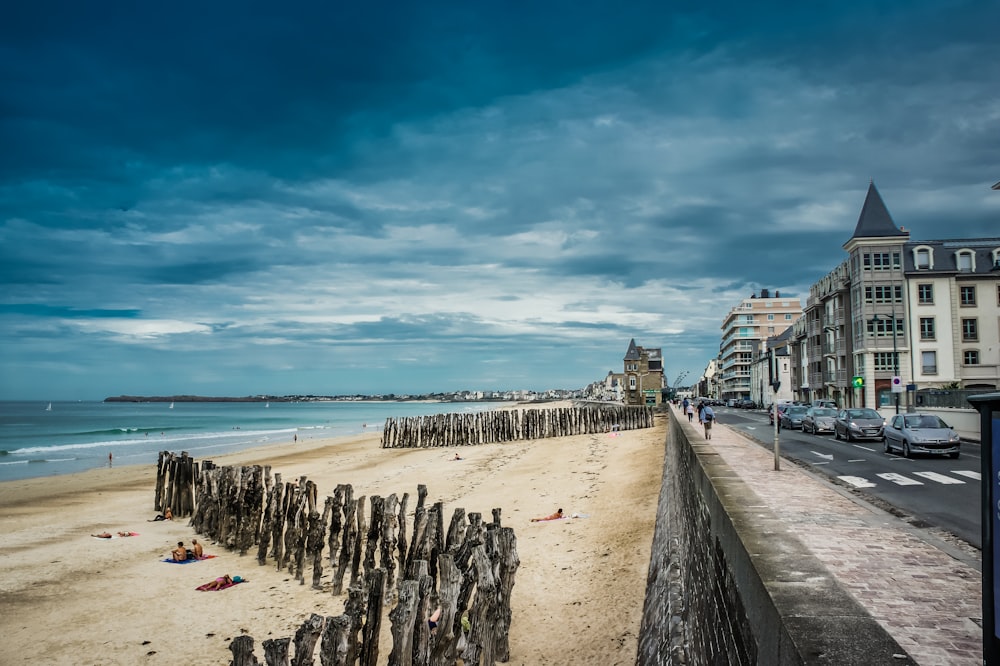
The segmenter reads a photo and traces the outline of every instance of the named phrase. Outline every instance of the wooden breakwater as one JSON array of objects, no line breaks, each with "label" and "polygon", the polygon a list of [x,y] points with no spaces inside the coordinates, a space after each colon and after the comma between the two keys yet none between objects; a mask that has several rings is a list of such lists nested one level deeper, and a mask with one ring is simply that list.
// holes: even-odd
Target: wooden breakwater
[{"label": "wooden breakwater", "polygon": [[654,408],[647,406],[595,405],[593,406],[544,409],[502,410],[474,413],[454,413],[424,416],[387,419],[383,429],[381,448],[409,448],[462,446],[608,432],[615,430],[628,430],[652,427],[654,423]]},{"label": "wooden breakwater", "polygon": [[[394,606],[388,612],[393,643],[388,663],[421,666],[450,666],[460,657],[467,664],[491,664],[509,659],[510,599],[519,562],[514,531],[501,525],[501,508],[492,509],[492,522],[483,522],[481,514],[455,508],[446,527],[444,503],[427,504],[427,487],[419,484],[412,528],[407,525],[409,494],[356,498],[351,484],[339,484],[319,509],[317,485],[303,477],[282,484],[281,476],[262,466],[218,467],[204,460],[196,484],[197,507],[190,524],[198,533],[241,555],[254,551],[259,565],[266,565],[269,556],[278,570],[286,570],[303,585],[310,567],[312,588],[338,596],[348,587],[342,616],[311,616],[295,635],[293,664],[311,664],[317,644],[323,666],[376,666],[383,608]],[[235,666],[257,664],[252,635],[236,637],[230,646]],[[289,664],[290,637],[263,641],[266,664]],[[437,630],[431,632],[427,620],[437,607],[441,609]],[[328,587],[321,582],[325,565],[332,574]]]},{"label": "wooden breakwater", "polygon": [[169,506],[174,517],[184,517],[192,515],[194,511],[194,482],[198,472],[197,464],[185,451],[179,455],[166,451],[161,451],[158,456],[156,481],[154,501],[154,510],[161,513]]}]

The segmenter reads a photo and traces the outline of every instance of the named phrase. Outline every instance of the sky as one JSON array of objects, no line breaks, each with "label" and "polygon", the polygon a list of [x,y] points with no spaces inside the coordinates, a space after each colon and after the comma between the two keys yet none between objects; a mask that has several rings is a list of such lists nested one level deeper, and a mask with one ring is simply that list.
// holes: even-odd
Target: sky
[{"label": "sky", "polygon": [[663,350],[667,384],[696,380],[719,351],[722,319],[743,299],[765,287],[805,301],[810,286],[842,262],[871,180],[896,221],[915,239],[1000,237],[1000,95],[1000,2],[621,2],[577,0],[389,3],[41,2],[5,7],[0,40],[0,399],[89,400],[115,395],[400,394],[471,390],[581,388],[621,369],[629,341]]}]

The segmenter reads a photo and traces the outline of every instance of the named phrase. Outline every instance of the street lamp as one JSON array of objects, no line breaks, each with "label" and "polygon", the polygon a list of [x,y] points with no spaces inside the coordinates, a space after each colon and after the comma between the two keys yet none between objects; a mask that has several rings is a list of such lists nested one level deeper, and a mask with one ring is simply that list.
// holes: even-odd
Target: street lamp
[{"label": "street lamp", "polygon": [[[899,373],[897,339],[897,322],[895,316],[894,304],[893,302],[890,315],[892,324],[893,361],[894,377],[898,377]],[[873,334],[877,335],[877,331],[879,316],[876,312],[871,319],[873,326]],[[895,409],[895,414],[899,414],[899,392],[893,390]]]}]

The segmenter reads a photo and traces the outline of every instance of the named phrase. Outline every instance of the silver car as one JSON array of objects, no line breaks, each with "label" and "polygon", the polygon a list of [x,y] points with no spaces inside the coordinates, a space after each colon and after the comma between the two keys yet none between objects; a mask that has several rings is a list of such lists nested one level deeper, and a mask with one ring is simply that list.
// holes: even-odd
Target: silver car
[{"label": "silver car", "polygon": [[837,414],[837,410],[832,408],[826,407],[813,406],[807,410],[801,425],[803,432],[817,434],[825,432],[830,433],[834,433],[834,424]]},{"label": "silver car", "polygon": [[960,438],[957,432],[936,415],[923,413],[908,413],[894,416],[884,429],[884,449],[887,454],[898,448],[906,458],[915,453],[922,453],[948,455],[952,458],[958,458],[960,453]]},{"label": "silver car", "polygon": [[856,439],[868,439],[881,440],[883,436],[883,430],[885,421],[881,415],[873,409],[867,408],[850,408],[839,411],[834,423],[834,433],[836,440],[843,438],[850,442]]}]

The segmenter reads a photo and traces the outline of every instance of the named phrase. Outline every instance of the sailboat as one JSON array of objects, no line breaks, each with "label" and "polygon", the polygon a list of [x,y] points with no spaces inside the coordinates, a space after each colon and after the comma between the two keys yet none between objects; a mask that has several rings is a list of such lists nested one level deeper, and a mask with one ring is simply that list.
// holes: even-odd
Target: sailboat
[{"label": "sailboat", "polygon": [[52,403],[50,402],[46,408],[45,411],[52,411]]},{"label": "sailboat", "polygon": [[174,402],[171,402],[169,406],[169,409],[173,409],[174,407]]},{"label": "sailboat", "polygon": [[265,405],[266,408],[269,408],[270,407],[270,403],[268,401]]}]

